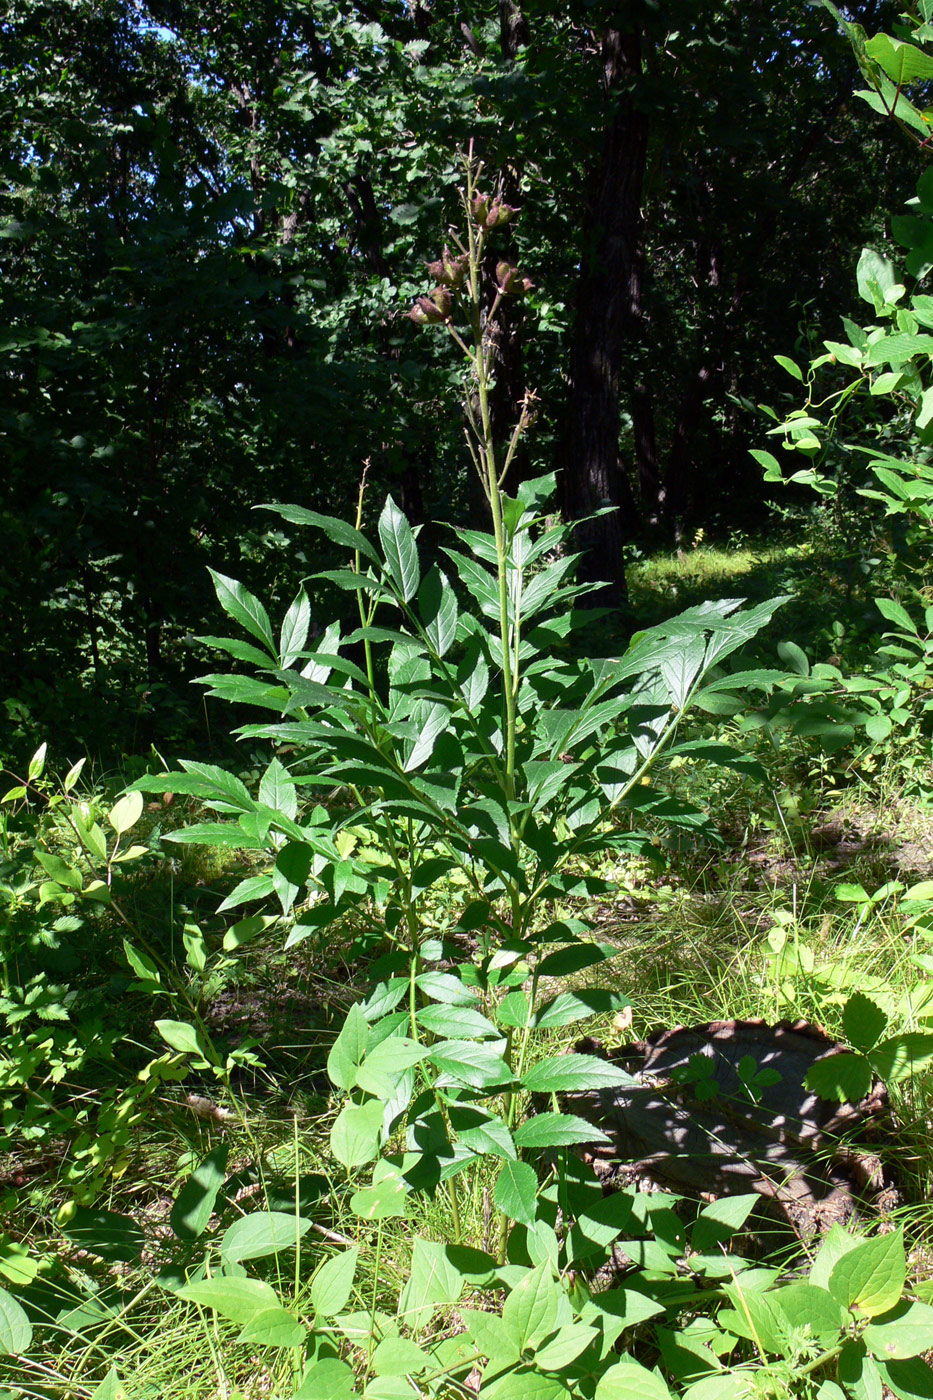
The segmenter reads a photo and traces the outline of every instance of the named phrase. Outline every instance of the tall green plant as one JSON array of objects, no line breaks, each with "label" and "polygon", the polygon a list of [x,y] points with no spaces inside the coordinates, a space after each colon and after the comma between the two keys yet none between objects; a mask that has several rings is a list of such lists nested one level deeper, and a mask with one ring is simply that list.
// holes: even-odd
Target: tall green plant
[{"label": "tall green plant", "polygon": [[[770,672],[728,672],[725,662],[768,621],[781,599],[744,611],[736,599],[702,605],[634,637],[622,656],[579,660],[569,648],[578,621],[568,527],[547,514],[554,477],[525,481],[512,497],[503,490],[504,473],[530,421],[531,395],[504,451],[494,441],[489,410],[496,319],[503,302],[530,286],[522,271],[500,260],[494,287],[484,286],[487,244],[516,211],[481,190],[482,167],[468,156],[462,193],[464,234],[429,267],[438,284],[409,313],[414,323],[443,329],[464,357],[467,439],[491,514],[491,531],[459,529],[445,552],[452,575],[422,560],[415,531],[390,497],[379,515],[376,541],[363,531],[363,493],[354,525],[289,504],[269,507],[286,520],[319,529],[348,553],[348,566],[319,575],[357,598],[360,624],[346,637],[335,622],[310,646],[311,613],[302,591],[275,630],[263,604],[234,579],[214,574],[219,603],[248,636],[215,643],[259,673],[210,675],[210,695],[267,709],[271,716],[239,732],[278,746],[255,794],[220,768],[190,762],[170,779],[173,791],[197,797],[218,816],[173,834],[180,840],[267,854],[271,868],[243,880],[221,908],[275,898],[287,949],[331,929],[353,909],[380,923],[386,947],[368,996],[352,1007],[326,1061],[338,1104],[329,1146],[346,1174],[352,1211],[381,1248],[383,1221],[408,1215],[418,1194],[447,1194],[454,1241],[461,1240],[461,1174],[490,1171],[500,1267],[527,1237],[533,1265],[508,1275],[517,1341],[499,1352],[476,1322],[475,1350],[512,1379],[501,1396],[564,1362],[563,1344],[540,1366],[526,1359],[530,1343],[568,1328],[566,1357],[577,1357],[596,1337],[568,1314],[566,1270],[590,1249],[553,1233],[559,1183],[541,1195],[546,1155],[602,1135],[556,1103],[556,1094],[628,1083],[626,1072],[589,1054],[550,1054],[549,1033],[626,1002],[616,974],[612,989],[561,989],[566,978],[615,958],[619,948],[593,939],[589,920],[551,915],[552,903],[612,891],[588,872],[593,856],[651,849],[651,827],[709,830],[707,815],[654,786],[661,755],[689,755],[762,776],[754,763],[724,745],[681,739],[682,717],[695,703],[773,679]],[[418,1331],[438,1304],[460,1296],[468,1274],[437,1283],[438,1245],[418,1239],[409,1282],[399,1300],[399,1319]],[[228,933],[227,948],[245,945],[268,921],[246,917]],[[372,1302],[364,1383],[374,1370],[382,1333]],[[616,1365],[609,1349],[594,1347],[587,1374],[598,1377]],[[456,911],[439,919],[435,900],[443,886]],[[164,775],[135,783],[137,789],[162,790]],[[531,1095],[543,1095],[543,1111],[525,1118]],[[302,800],[308,788],[320,794],[318,806]]]}]

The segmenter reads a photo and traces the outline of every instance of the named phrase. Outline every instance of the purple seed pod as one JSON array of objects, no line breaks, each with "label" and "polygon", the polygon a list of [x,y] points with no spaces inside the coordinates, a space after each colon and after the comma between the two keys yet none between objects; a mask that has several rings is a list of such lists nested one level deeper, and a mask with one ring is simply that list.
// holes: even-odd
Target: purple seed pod
[{"label": "purple seed pod", "polygon": [[446,244],[441,259],[427,264],[428,271],[438,283],[457,291],[463,284],[465,278],[468,262],[466,254],[454,258]]},{"label": "purple seed pod", "polygon": [[407,314],[417,325],[438,324],[444,322],[447,318],[430,297],[420,296]]},{"label": "purple seed pod", "polygon": [[486,229],[489,230],[509,222],[518,212],[516,208],[500,201],[496,201],[489,206],[484,223]]},{"label": "purple seed pod", "polygon": [[496,273],[498,284],[498,289],[501,295],[521,296],[531,290],[534,285],[530,278],[522,274],[518,268],[503,260],[497,264]]},{"label": "purple seed pod", "polygon": [[477,223],[484,227],[485,225],[489,210],[489,200],[487,196],[477,193],[474,198],[472,204],[472,210],[473,216]]},{"label": "purple seed pod", "polygon": [[439,286],[434,289],[430,295],[430,300],[445,320],[449,318],[452,310],[452,300],[450,292],[448,288],[444,286]]}]

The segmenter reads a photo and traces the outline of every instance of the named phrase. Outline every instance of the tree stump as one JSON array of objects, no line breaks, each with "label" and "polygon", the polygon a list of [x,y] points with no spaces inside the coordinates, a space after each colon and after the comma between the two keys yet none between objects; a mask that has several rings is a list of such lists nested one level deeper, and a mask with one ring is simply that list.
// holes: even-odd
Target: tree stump
[{"label": "tree stump", "polygon": [[850,1218],[862,1206],[873,1204],[884,1187],[881,1165],[872,1147],[890,1122],[887,1097],[881,1083],[858,1105],[832,1103],[818,1098],[803,1086],[809,1069],[818,1060],[844,1051],[819,1028],[804,1022],[768,1024],[761,1020],[732,1021],[666,1030],[608,1054],[597,1041],[582,1041],[576,1049],[607,1058],[627,1069],[637,1082],[634,1086],[562,1095],[561,1106],[607,1132],[612,1142],[581,1148],[607,1187],[640,1184],[708,1198],[756,1191],[801,1236],[812,1236]]}]

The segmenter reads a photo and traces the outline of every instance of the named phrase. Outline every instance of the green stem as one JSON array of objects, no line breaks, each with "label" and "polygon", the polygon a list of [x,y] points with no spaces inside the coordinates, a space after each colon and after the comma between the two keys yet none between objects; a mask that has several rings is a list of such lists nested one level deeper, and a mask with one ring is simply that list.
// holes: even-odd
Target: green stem
[{"label": "green stem", "polygon": [[507,545],[501,505],[501,488],[497,469],[495,445],[489,397],[489,372],[480,306],[480,267],[484,240],[473,219],[472,208],[477,170],[473,163],[468,162],[465,202],[468,229],[470,316],[473,345],[473,358],[480,412],[480,453],[484,475],[484,487],[492,514],[497,560],[500,638],[503,670],[503,692],[506,739],[505,750],[505,790],[509,802],[515,798],[515,760],[517,669],[513,670],[508,611],[508,572]]},{"label": "green stem", "polygon": [[[371,640],[364,636],[364,651],[367,679],[371,698],[376,699],[376,689]],[[359,531],[362,524],[363,504],[369,463],[368,459],[364,466],[358,494],[355,528]],[[356,594],[361,626],[364,630],[371,624],[375,605],[364,605],[362,590]],[[353,572],[359,574],[363,571],[359,549],[354,554]]]},{"label": "green stem", "polygon": [[362,1389],[364,1393],[371,1374],[373,1353],[375,1348],[375,1317],[377,1309],[379,1278],[380,1271],[383,1234],[383,1224],[380,1220],[377,1225],[377,1233],[370,1318],[370,1329],[368,1341],[367,1359]]}]

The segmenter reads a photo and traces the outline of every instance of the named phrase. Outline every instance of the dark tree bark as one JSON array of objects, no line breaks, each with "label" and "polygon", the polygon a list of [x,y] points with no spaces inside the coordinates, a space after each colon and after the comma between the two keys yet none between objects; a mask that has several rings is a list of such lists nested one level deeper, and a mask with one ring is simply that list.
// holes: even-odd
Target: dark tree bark
[{"label": "dark tree bark", "polygon": [[696,282],[700,298],[705,293],[711,302],[712,314],[706,321],[706,332],[692,372],[681,393],[661,496],[662,516],[673,529],[675,538],[679,543],[685,515],[689,507],[694,485],[691,471],[696,437],[702,420],[703,410],[717,383],[721,383],[722,338],[727,324],[720,307],[723,280],[722,251],[719,241],[701,237],[698,241],[696,256]]},{"label": "dark tree bark", "polygon": [[633,387],[631,398],[631,408],[633,427],[634,449],[640,505],[643,514],[652,525],[657,523],[661,506],[661,487],[652,396],[647,384],[640,382]]},{"label": "dark tree bark", "polygon": [[581,259],[570,369],[570,391],[562,460],[562,507],[569,518],[579,519],[607,504],[620,508],[577,528],[576,546],[587,551],[581,564],[581,577],[606,585],[589,597],[592,605],[619,606],[626,596],[623,547],[633,529],[631,494],[619,462],[619,369],[627,334],[632,329],[633,309],[639,295],[637,265],[648,128],[647,116],[636,104],[636,89],[642,66],[642,26],[637,20],[641,7],[630,6],[629,28],[607,28],[601,46],[604,81],[612,112],[586,224],[594,233]]}]

